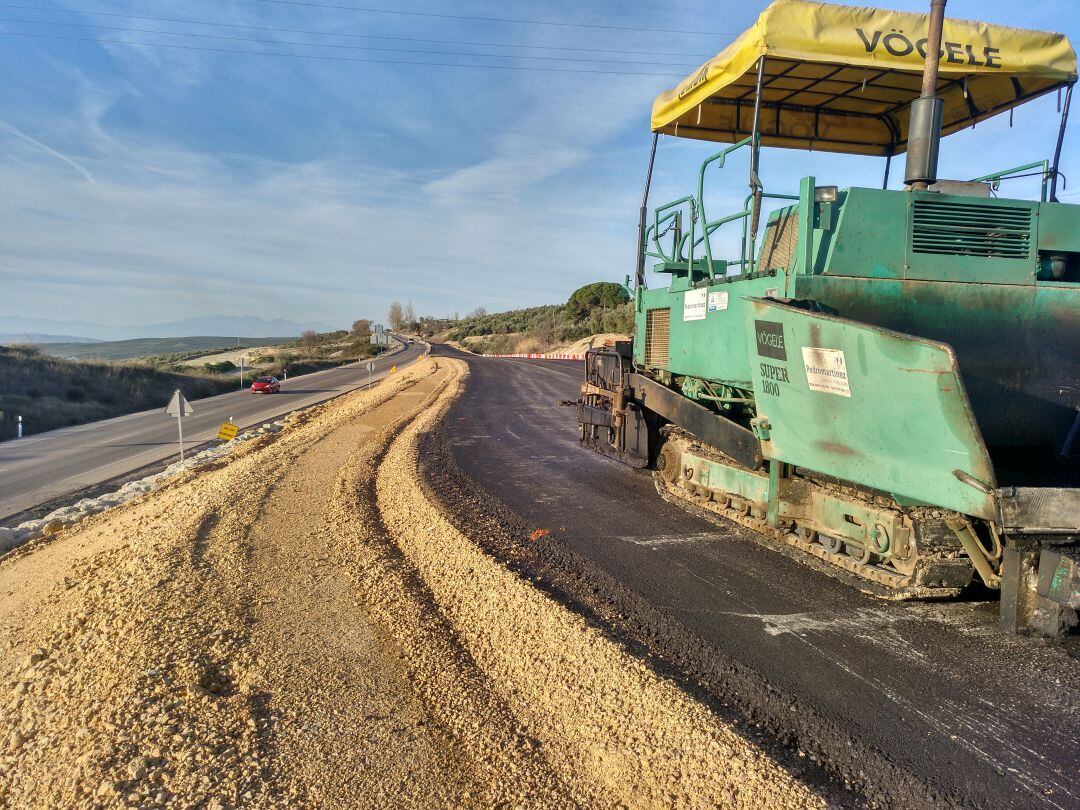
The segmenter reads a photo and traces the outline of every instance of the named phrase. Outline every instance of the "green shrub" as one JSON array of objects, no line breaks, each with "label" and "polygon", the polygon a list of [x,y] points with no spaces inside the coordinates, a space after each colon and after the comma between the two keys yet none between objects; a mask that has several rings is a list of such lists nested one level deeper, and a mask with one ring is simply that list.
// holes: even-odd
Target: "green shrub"
[{"label": "green shrub", "polygon": [[[566,304],[559,306],[550,305],[500,313],[481,313],[457,321],[447,334],[450,339],[460,341],[468,337],[501,336],[516,333],[523,333],[550,345],[559,342],[567,342],[598,333],[631,333],[634,325],[633,307],[629,294],[622,285],[609,282],[596,282],[579,288],[573,292]],[[486,353],[503,353],[510,344],[509,340],[472,341],[470,345]]]},{"label": "green shrub", "polygon": [[610,282],[597,282],[581,287],[573,292],[563,310],[571,320],[580,320],[588,317],[596,310],[614,309],[630,300],[629,294],[621,285]]},{"label": "green shrub", "polygon": [[220,374],[233,371],[238,369],[238,366],[229,360],[225,360],[220,362],[206,363],[204,364],[204,368],[208,373],[215,374]]}]

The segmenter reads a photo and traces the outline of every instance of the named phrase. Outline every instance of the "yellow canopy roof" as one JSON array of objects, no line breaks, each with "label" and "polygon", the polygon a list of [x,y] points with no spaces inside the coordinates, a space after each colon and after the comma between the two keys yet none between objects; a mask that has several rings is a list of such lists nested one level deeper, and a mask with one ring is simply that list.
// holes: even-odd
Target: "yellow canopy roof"
[{"label": "yellow canopy roof", "polygon": [[[751,134],[758,58],[766,57],[760,128],[764,145],[882,156],[905,151],[910,105],[920,94],[928,15],[792,0],[776,0],[765,9],[752,28],[674,88],[655,98],[651,129],[668,135],[733,143]],[[945,18],[938,90],[944,101],[943,134],[954,132],[1077,80],[1077,57],[1066,36]]]}]

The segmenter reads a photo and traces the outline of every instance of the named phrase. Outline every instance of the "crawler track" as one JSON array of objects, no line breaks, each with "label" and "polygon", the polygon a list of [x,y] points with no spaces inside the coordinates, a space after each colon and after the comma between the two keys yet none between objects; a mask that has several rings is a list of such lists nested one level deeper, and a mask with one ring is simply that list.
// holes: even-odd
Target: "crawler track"
[{"label": "crawler track", "polygon": [[[666,498],[693,508],[702,516],[714,521],[719,517],[752,530],[762,543],[802,562],[808,563],[872,595],[887,599],[944,599],[958,596],[964,584],[970,581],[971,565],[962,557],[959,544],[946,533],[936,509],[908,510],[917,539],[916,548],[900,570],[884,560],[863,561],[848,553],[843,543],[818,536],[816,532],[800,530],[794,523],[778,528],[771,527],[757,508],[744,499],[719,493],[693,484],[680,475],[671,480],[660,472],[653,472],[656,489]],[[680,432],[672,431],[665,441],[674,445],[679,456],[705,456],[726,465],[737,466],[713,448],[706,447]],[[873,497],[845,488],[844,497],[871,503]],[[824,486],[808,480],[803,485],[810,487]]]}]

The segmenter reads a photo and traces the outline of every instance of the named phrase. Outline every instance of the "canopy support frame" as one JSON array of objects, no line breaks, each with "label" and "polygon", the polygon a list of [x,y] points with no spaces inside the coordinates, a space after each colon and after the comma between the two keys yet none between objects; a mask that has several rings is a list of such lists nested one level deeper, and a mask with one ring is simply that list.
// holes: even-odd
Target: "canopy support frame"
[{"label": "canopy support frame", "polygon": [[[994,27],[984,23],[950,20],[952,38],[967,45],[934,50],[945,24],[947,0],[921,0],[930,7],[930,15],[834,7],[828,4],[778,0],[761,13],[752,27],[724,49],[654,101],[651,121],[653,130],[687,138],[731,143],[753,133],[742,116],[752,104],[761,108],[755,139],[762,146],[898,157],[906,150],[911,117],[920,110],[916,130],[921,152],[942,138],[1077,80],[1076,55],[1064,35]],[[851,112],[863,113],[862,120],[832,118]],[[936,124],[937,111],[928,108],[943,106],[941,127]],[[763,58],[767,59],[764,86],[759,79]],[[933,178],[912,178],[917,188]],[[863,46],[850,34],[854,22]],[[939,99],[943,104],[922,103],[918,99]],[[717,101],[731,106],[710,108]]]},{"label": "canopy support frame", "polygon": [[645,254],[647,247],[645,238],[649,196],[659,133],[654,132],[653,136],[639,217],[637,252],[637,261],[635,277],[635,288],[639,288],[645,285]]},{"label": "canopy support frame", "polygon": [[758,61],[755,101],[751,133],[751,145],[749,187],[753,198],[753,204],[751,216],[749,246],[749,256],[744,256],[744,268],[749,268],[749,273],[754,271],[756,240],[759,228],[763,187],[758,173],[760,156],[760,115],[765,78],[765,68],[766,58],[763,54]]},{"label": "canopy support frame", "polygon": [[1067,84],[1066,88],[1058,134],[1055,149],[1051,172],[1049,200],[1055,203],[1059,201],[1057,197],[1057,182],[1059,174],[1060,161],[1068,119],[1075,82]]}]

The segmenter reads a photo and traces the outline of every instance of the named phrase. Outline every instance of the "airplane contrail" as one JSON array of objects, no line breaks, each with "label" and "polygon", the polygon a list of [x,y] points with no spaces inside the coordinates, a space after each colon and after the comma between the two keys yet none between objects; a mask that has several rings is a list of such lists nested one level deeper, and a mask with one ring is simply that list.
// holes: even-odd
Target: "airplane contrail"
[{"label": "airplane contrail", "polygon": [[68,164],[81,174],[89,183],[95,186],[98,185],[94,177],[87,169],[77,162],[59,151],[33,138],[7,122],[0,120],[0,126],[16,136],[40,148],[60,160]]}]

